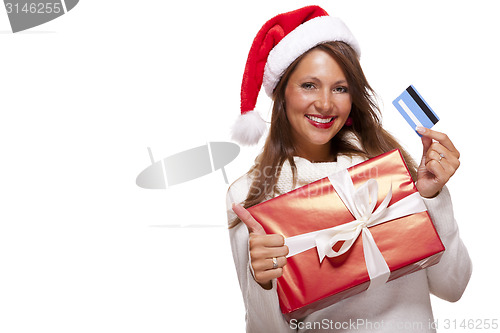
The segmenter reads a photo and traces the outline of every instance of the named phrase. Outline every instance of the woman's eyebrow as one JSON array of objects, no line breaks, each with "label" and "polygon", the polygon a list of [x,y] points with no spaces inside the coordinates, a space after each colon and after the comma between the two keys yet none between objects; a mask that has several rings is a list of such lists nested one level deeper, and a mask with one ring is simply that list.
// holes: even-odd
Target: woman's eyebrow
[{"label": "woman's eyebrow", "polygon": [[310,76],[308,75],[304,77],[303,76],[302,80],[320,81],[321,81],[318,77],[314,76]]},{"label": "woman's eyebrow", "polygon": [[[305,76],[305,77],[301,79],[307,81],[307,80],[321,82],[321,81],[318,77],[314,76]],[[347,80],[342,79],[335,82],[334,81],[334,85],[343,84],[347,84]]]}]

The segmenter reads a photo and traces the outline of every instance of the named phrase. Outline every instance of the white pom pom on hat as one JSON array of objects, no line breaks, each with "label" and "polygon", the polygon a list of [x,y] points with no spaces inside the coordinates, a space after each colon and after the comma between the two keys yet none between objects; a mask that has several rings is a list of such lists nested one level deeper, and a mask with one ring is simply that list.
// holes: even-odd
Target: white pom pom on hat
[{"label": "white pom pom on hat", "polygon": [[243,77],[241,91],[241,114],[233,126],[232,131],[232,139],[243,145],[256,145],[268,126],[255,109],[257,98],[261,87],[263,85],[267,95],[271,98],[274,89],[284,72],[295,59],[315,46],[325,42],[334,41],[342,41],[348,44],[360,55],[359,45],[355,38],[347,27],[340,19],[329,16],[327,12],[318,6],[308,6],[297,10],[277,15],[265,23],[256,36],[250,49]]},{"label": "white pom pom on hat", "polygon": [[265,122],[257,111],[253,110],[241,114],[237,119],[233,126],[232,139],[242,144],[249,145],[256,145],[262,136],[266,129],[266,124]]}]

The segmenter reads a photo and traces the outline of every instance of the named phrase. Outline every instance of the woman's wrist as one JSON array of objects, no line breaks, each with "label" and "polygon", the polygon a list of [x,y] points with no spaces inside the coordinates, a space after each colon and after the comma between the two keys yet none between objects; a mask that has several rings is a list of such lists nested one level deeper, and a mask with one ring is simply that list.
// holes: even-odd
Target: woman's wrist
[{"label": "woman's wrist", "polygon": [[438,192],[431,196],[421,196],[424,198],[428,199],[432,199],[438,196],[441,192],[441,190],[438,191]]}]

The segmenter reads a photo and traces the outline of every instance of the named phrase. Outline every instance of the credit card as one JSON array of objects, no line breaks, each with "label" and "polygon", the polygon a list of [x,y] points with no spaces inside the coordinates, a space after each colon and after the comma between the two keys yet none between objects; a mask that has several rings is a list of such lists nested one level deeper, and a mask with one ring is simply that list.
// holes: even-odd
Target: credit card
[{"label": "credit card", "polygon": [[433,127],[440,119],[418,92],[412,84],[405,91],[392,102],[396,108],[414,130],[418,126],[429,128]]}]

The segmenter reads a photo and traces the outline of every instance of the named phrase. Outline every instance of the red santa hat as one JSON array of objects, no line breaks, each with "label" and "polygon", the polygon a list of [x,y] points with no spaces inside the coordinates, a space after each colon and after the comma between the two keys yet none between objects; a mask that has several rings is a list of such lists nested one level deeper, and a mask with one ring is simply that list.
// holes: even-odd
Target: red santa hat
[{"label": "red santa hat", "polygon": [[241,91],[241,114],[232,128],[232,138],[241,144],[248,145],[256,145],[266,129],[266,123],[255,109],[256,104],[261,85],[263,85],[267,95],[271,98],[274,89],[285,71],[291,63],[301,55],[317,45],[331,41],[341,41],[348,44],[360,55],[359,45],[355,38],[347,27],[340,19],[329,16],[327,12],[318,6],[308,6],[297,10],[277,15],[265,23],[256,36],[250,49],[243,77]]}]

